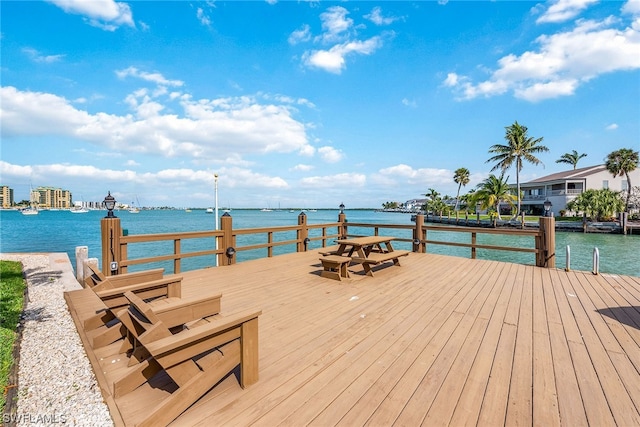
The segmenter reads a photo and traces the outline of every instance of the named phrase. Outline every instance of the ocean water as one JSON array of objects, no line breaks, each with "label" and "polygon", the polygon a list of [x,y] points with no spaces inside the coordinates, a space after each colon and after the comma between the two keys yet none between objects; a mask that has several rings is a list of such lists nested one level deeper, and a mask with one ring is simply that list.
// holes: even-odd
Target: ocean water
[{"label": "ocean water", "polygon": [[[76,246],[85,246],[89,247],[89,257],[101,259],[100,219],[105,216],[106,211],[91,211],[85,214],[74,214],[67,211],[41,211],[39,215],[25,216],[16,211],[0,210],[0,252],[66,252],[74,263]],[[640,276],[640,235],[616,235],[592,233],[557,232],[556,237],[556,268],[566,267],[566,246],[571,248],[571,269],[589,271],[593,269],[593,248],[598,248],[600,259],[600,272]],[[129,235],[211,230],[215,229],[215,215],[206,213],[202,210],[144,210],[137,214],[121,211],[115,212]],[[296,225],[300,211],[278,210],[268,211],[235,209],[231,211],[234,229]],[[412,230],[384,229],[383,224],[413,224],[408,214],[378,212],[372,210],[346,210],[347,222],[381,224],[380,235],[390,235],[410,239]],[[478,234],[477,243],[501,246],[535,247],[531,237]],[[533,254],[515,252],[478,249],[478,258],[530,264],[535,263]],[[130,258],[137,258],[172,253],[172,242],[129,245]],[[335,222],[338,217],[338,210],[306,211],[308,225]],[[470,249],[440,245],[428,244],[426,252],[466,257],[470,257]],[[428,240],[470,242],[470,234],[464,233],[438,232],[428,231]],[[182,261],[182,270],[186,271],[215,265],[215,256],[189,258]],[[214,239],[182,240],[182,252],[215,248]],[[238,236],[237,247],[266,243],[268,238],[265,232],[259,234]],[[238,262],[267,256],[267,249],[237,252]],[[295,232],[274,233],[274,241],[295,240]],[[274,255],[296,251],[295,244],[274,247]],[[358,228],[353,226],[348,229],[350,234],[374,234],[371,228]],[[172,273],[172,265],[167,262],[153,265],[147,264],[136,269],[162,267]],[[399,242],[393,245],[400,249],[411,249],[411,243]],[[321,242],[313,241],[308,248],[313,249],[321,246]],[[320,230],[311,231],[311,236],[320,236]],[[336,232],[333,228],[326,231],[330,234]]]}]

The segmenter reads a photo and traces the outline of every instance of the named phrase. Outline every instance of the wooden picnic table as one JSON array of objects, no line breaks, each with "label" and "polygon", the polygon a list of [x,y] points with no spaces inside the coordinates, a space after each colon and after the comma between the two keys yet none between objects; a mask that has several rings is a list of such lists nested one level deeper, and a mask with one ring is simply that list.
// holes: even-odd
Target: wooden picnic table
[{"label": "wooden picnic table", "polygon": [[372,266],[388,261],[393,261],[393,265],[400,266],[398,258],[401,256],[407,256],[410,252],[405,250],[398,251],[394,250],[391,242],[396,238],[388,236],[367,236],[348,239],[340,239],[335,241],[340,245],[335,254],[341,256],[347,256],[351,258],[351,261],[362,264],[365,272],[368,276],[373,276]]}]

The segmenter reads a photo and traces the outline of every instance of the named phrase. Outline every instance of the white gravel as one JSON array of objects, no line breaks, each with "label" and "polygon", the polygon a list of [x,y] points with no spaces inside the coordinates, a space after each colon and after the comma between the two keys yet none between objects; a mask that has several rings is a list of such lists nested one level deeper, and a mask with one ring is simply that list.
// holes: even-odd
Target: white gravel
[{"label": "white gravel", "polygon": [[20,426],[33,425],[114,426],[108,410],[103,400],[89,361],[68,310],[63,295],[63,291],[81,285],[69,273],[70,267],[51,254],[0,254],[0,260],[22,261],[28,285],[28,299],[24,313],[19,365],[17,410],[13,420],[3,419],[4,423]]}]

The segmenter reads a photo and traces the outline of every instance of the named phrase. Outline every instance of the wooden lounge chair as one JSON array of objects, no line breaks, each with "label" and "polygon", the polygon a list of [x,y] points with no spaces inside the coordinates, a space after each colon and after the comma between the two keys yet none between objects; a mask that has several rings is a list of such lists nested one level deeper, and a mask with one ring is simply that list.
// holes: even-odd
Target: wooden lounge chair
[{"label": "wooden lounge chair", "polygon": [[149,305],[132,293],[128,291],[125,295],[130,302],[128,308],[120,311],[117,315],[127,330],[127,337],[120,350],[124,360],[107,358],[101,361],[103,373],[112,387],[110,392],[126,425],[150,426],[165,425],[171,422],[239,366],[239,384],[244,388],[258,380],[258,317],[262,311],[249,310],[237,313],[194,322],[174,335],[164,322],[157,317]]},{"label": "wooden lounge chair", "polygon": [[[93,315],[84,320],[84,331],[95,331],[89,335],[91,344],[95,347],[108,344],[122,337],[123,332],[117,324],[115,313],[122,308],[128,306],[129,301],[125,296],[125,292],[131,292],[149,304],[155,315],[170,328],[219,313],[221,294],[214,294],[189,298],[181,298],[181,284],[182,276],[173,275],[162,277],[162,269],[124,275],[106,277],[94,267],[90,266],[92,273],[89,279],[92,283],[91,289],[100,299],[104,305]],[[151,281],[137,282],[148,278],[157,278],[157,273],[160,273],[160,278]],[[119,281],[122,276],[129,276]]]}]

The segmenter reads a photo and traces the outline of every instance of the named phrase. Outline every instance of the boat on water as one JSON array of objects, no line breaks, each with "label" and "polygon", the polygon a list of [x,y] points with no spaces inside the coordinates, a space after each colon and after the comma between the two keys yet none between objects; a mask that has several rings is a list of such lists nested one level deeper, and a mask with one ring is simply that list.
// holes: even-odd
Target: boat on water
[{"label": "boat on water", "polygon": [[21,210],[22,215],[36,215],[39,213],[38,209],[32,206]]},{"label": "boat on water", "polygon": [[207,214],[213,214],[214,212],[215,211],[211,208],[207,208],[206,211]]},{"label": "boat on water", "polygon": [[70,212],[75,214],[88,213],[89,211],[87,208],[80,206],[78,207],[77,207],[70,209]]},{"label": "boat on water", "polygon": [[261,208],[261,212],[272,212],[272,209],[267,208],[263,208],[262,210]]},{"label": "boat on water", "polygon": [[140,212],[140,211],[137,207],[133,206],[131,206],[128,210],[129,213],[136,214]]}]

